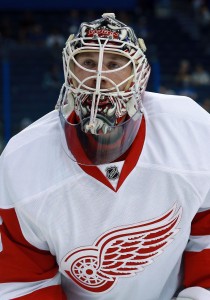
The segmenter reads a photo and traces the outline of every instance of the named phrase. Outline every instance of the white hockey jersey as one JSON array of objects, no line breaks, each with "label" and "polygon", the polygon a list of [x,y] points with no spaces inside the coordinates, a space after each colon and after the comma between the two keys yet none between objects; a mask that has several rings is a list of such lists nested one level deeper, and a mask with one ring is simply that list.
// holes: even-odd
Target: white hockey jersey
[{"label": "white hockey jersey", "polygon": [[[210,299],[210,260],[210,115],[192,100],[186,97],[156,94],[147,92],[144,99],[144,116],[137,136],[125,160],[100,166],[81,166],[71,160],[62,146],[59,116],[57,111],[51,112],[12,138],[2,155],[0,165],[0,299],[38,300],[91,300],[169,300],[178,295],[180,291],[186,288],[193,296],[193,286],[200,287],[196,300]],[[205,294],[207,298],[201,296]]]}]

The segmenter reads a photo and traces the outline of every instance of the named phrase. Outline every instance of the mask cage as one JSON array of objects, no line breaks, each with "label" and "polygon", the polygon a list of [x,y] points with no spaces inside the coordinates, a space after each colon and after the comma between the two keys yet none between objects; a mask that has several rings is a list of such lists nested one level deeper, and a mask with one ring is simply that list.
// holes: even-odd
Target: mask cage
[{"label": "mask cage", "polygon": [[[93,106],[91,118],[93,124],[96,117],[99,101],[104,97],[109,97],[111,104],[115,102],[117,106],[116,113],[117,118],[127,113],[131,116],[138,110],[139,104],[147,83],[150,71],[150,67],[144,54],[140,47],[130,43],[131,42],[120,41],[115,39],[95,37],[95,39],[91,38],[76,38],[68,41],[63,51],[63,63],[65,80],[64,85],[68,92],[73,94],[75,109],[78,116],[80,116],[80,103],[89,95],[93,95]],[[128,59],[128,63],[132,64],[132,72],[130,76],[124,79],[124,81],[117,85],[112,82],[114,91],[92,88],[85,86],[84,81],[80,81],[75,75],[71,66],[72,62],[77,64],[75,57],[78,53],[83,53],[89,51],[99,52],[100,58],[102,61],[104,53],[112,53],[122,55]],[[58,106],[62,105],[68,101],[66,97],[63,99],[63,93],[61,93],[58,102]],[[120,89],[120,85],[129,81],[129,87],[122,91]],[[94,74],[95,71],[88,70],[89,72]],[[79,83],[78,86],[75,86],[75,81]],[[104,71],[103,74],[111,73]],[[129,105],[126,104],[130,101]]]}]

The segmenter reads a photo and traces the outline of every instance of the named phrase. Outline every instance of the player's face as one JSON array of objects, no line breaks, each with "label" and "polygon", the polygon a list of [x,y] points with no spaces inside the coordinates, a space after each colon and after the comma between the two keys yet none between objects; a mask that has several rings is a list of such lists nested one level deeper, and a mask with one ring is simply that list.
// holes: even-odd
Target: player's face
[{"label": "player's face", "polygon": [[[128,85],[128,80],[125,79],[131,75],[132,67],[127,57],[120,55],[112,53],[104,53],[103,58],[101,63],[99,57],[99,52],[84,52],[77,54],[76,58],[78,65],[75,64],[74,69],[74,73],[79,80],[84,83],[84,87],[82,84],[83,89],[89,87],[94,89],[97,88],[101,89],[105,91],[110,91],[114,92],[117,91],[116,85],[118,85],[118,89],[121,91],[126,89],[126,85]],[[100,71],[101,78],[97,77],[97,75]]]}]

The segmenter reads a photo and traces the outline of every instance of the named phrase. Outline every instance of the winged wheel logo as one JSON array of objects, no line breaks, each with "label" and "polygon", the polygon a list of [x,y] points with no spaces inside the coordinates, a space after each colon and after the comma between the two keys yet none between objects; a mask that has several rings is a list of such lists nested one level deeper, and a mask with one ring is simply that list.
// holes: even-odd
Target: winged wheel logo
[{"label": "winged wheel logo", "polygon": [[62,260],[61,267],[65,274],[81,287],[90,292],[99,293],[106,292],[112,288],[121,277],[126,277],[135,276],[137,272],[143,271],[145,267],[153,263],[155,258],[162,253],[164,249],[173,241],[173,237],[179,230],[177,226],[181,218],[182,208],[176,209],[176,204],[171,209],[161,216],[152,220],[131,225],[115,228],[101,235],[92,246],[78,248],[68,253]]}]

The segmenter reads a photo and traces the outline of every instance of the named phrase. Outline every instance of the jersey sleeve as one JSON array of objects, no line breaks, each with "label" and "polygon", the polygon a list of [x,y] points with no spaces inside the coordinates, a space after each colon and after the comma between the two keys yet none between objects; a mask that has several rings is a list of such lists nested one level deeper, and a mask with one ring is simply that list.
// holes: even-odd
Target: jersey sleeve
[{"label": "jersey sleeve", "polygon": [[190,297],[197,300],[205,300],[210,299],[210,190],[209,190],[203,206],[200,210],[195,216],[192,222],[191,229],[191,233],[189,241],[185,251],[183,259],[184,267],[184,276],[183,283],[186,289],[181,292],[180,296]]},{"label": "jersey sleeve", "polygon": [[58,267],[54,256],[48,251],[39,249],[31,245],[23,236],[14,207],[9,209],[0,209],[0,271],[0,299],[19,299],[23,300],[50,299],[62,300],[66,299],[64,294],[62,291],[60,283],[60,275],[58,272]]},{"label": "jersey sleeve", "polygon": [[61,276],[59,272],[55,257],[49,251],[27,241],[23,234],[16,209],[13,201],[15,197],[14,193],[12,193],[12,183],[7,176],[3,156],[1,156],[0,161],[0,243],[0,299],[3,300],[13,299],[26,300],[38,300],[42,299],[47,300],[62,300],[67,299],[61,287]]}]

